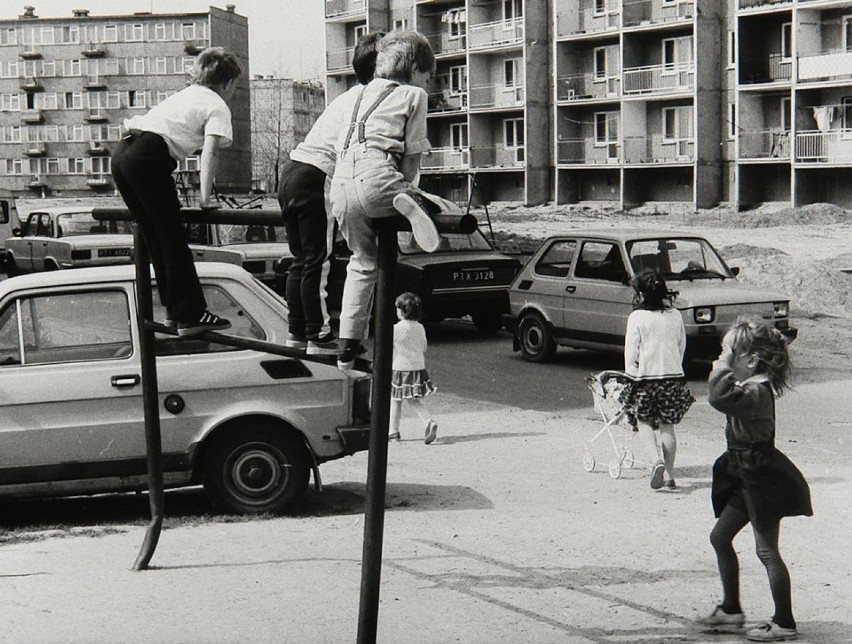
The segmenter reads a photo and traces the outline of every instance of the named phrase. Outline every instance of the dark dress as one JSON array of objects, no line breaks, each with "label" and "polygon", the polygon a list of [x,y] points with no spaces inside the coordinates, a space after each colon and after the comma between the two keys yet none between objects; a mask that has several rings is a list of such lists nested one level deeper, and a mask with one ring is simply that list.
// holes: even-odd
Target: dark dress
[{"label": "dark dress", "polygon": [[756,526],[771,525],[783,517],[800,515],[811,516],[813,512],[808,484],[799,470],[774,444],[775,434],[775,400],[770,384],[758,379],[737,383],[731,370],[726,367],[715,367],[709,378],[710,389],[709,402],[713,407],[727,415],[726,436],[728,448],[714,463],[711,497],[715,516],[719,517],[725,506],[730,503],[746,512],[751,522]]}]

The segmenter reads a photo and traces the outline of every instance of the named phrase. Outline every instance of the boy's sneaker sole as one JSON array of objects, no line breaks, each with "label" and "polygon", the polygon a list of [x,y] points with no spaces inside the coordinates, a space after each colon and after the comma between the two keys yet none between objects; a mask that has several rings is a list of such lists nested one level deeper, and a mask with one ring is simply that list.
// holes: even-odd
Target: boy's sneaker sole
[{"label": "boy's sneaker sole", "polygon": [[746,637],[749,641],[768,642],[791,641],[799,639],[796,629],[792,629],[784,628],[773,622],[768,622],[748,630],[746,633]]},{"label": "boy's sneaker sole", "polygon": [[325,356],[332,356],[337,355],[338,347],[336,340],[326,342],[314,341],[307,341],[306,355]]},{"label": "boy's sneaker sole", "polygon": [[400,193],[394,197],[393,202],[395,209],[399,212],[409,221],[414,239],[423,250],[429,253],[435,252],[440,246],[440,236],[434,222],[424,209],[417,202],[412,196],[406,193]]},{"label": "boy's sneaker sole", "polygon": [[177,327],[177,334],[181,337],[189,337],[201,334],[207,331],[221,331],[231,328],[231,322],[225,319],[205,312],[201,319],[197,322],[178,322]]}]

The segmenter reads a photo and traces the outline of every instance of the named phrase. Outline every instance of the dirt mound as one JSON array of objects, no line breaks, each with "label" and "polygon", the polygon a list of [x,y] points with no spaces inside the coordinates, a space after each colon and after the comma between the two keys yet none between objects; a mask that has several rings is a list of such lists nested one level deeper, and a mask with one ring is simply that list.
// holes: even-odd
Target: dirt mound
[{"label": "dirt mound", "polygon": [[731,259],[736,259],[746,257],[782,255],[789,255],[777,248],[760,247],[742,243],[737,243],[731,245],[725,246],[718,249],[720,253],[726,260]]},{"label": "dirt mound", "polygon": [[852,213],[835,205],[826,203],[817,203],[794,208],[770,205],[753,210],[741,212],[734,212],[728,208],[720,208],[692,213],[686,216],[687,223],[736,228],[759,228],[796,225],[807,225],[852,224]]}]

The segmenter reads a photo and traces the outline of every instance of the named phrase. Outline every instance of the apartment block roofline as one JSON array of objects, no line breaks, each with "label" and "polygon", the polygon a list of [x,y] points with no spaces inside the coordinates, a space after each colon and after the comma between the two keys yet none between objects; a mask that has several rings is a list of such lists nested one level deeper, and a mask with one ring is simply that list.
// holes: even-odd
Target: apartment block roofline
[{"label": "apartment block roofline", "polygon": [[82,19],[96,20],[117,19],[126,20],[131,16],[140,18],[170,18],[184,16],[207,16],[213,10],[239,15],[236,11],[236,5],[228,3],[223,10],[219,7],[211,6],[208,11],[159,12],[155,13],[144,11],[140,11],[129,14],[92,14],[89,9],[81,8],[71,9],[71,16],[40,16],[35,13],[36,7],[32,5],[24,5],[22,14],[15,18],[0,19],[0,24],[25,20],[30,21],[36,20],[53,22],[60,21],[74,21]]}]

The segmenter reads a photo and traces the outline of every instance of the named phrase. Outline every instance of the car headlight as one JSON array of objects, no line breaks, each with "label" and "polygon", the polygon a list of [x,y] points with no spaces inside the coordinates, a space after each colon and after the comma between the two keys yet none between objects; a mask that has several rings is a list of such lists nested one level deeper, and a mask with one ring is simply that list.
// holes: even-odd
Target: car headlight
[{"label": "car headlight", "polygon": [[694,321],[699,324],[704,324],[713,322],[715,318],[715,311],[714,307],[696,307],[694,310]]},{"label": "car headlight", "polygon": [[774,302],[773,307],[774,317],[787,317],[789,313],[789,302]]}]

